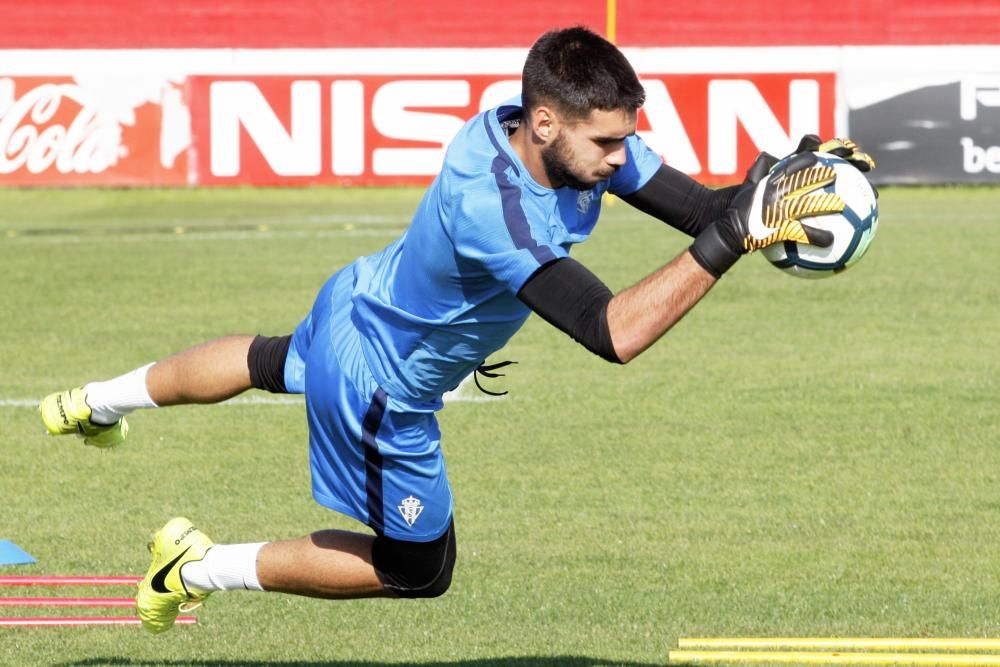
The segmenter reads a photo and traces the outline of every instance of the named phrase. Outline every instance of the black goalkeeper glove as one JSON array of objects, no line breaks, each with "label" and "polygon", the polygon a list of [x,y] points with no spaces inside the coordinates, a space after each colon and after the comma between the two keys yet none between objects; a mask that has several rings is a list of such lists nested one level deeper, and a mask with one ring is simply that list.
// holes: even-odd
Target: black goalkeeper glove
[{"label": "black goalkeeper glove", "polygon": [[816,134],[806,134],[802,138],[794,153],[811,152],[820,152],[832,154],[842,158],[850,163],[860,171],[866,173],[876,168],[876,161],[867,153],[863,152],[857,144],[848,138],[835,138],[824,142]]},{"label": "black goalkeeper glove", "polygon": [[827,247],[833,243],[833,233],[800,223],[801,218],[843,212],[846,203],[837,195],[820,191],[835,180],[835,169],[820,164],[813,152],[806,151],[795,155],[773,171],[774,158],[764,152],[758,157],[723,217],[710,225],[698,235],[689,250],[697,262],[717,279],[744,254],[782,241],[792,241]]},{"label": "black goalkeeper glove", "polygon": [[[844,159],[860,171],[866,174],[876,167],[876,163],[873,157],[864,151],[853,141],[847,138],[836,138],[823,142],[817,135],[809,134],[803,136],[795,152],[822,152],[832,154]],[[871,184],[876,200],[879,196],[879,191],[875,185]]]}]

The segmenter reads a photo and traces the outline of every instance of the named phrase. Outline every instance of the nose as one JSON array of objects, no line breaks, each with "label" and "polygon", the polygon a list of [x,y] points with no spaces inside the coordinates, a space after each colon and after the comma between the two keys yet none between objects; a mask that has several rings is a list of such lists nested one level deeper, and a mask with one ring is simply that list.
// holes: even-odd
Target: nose
[{"label": "nose", "polygon": [[622,166],[626,163],[627,157],[625,143],[621,142],[616,148],[608,153],[606,157],[606,162],[611,165],[617,168]]}]

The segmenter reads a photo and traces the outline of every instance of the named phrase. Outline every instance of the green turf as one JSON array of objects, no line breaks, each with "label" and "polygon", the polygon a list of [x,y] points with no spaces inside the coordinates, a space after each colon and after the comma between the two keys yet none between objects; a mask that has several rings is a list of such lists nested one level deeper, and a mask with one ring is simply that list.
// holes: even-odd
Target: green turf
[{"label": "green turf", "polygon": [[[999,189],[883,189],[880,235],[861,264],[833,280],[814,282],[783,275],[757,257],[744,259],[668,337],[627,367],[611,367],[534,317],[496,358],[518,360],[501,382],[511,395],[496,401],[450,403],[440,416],[456,503],[459,560],[452,590],[440,600],[328,602],[277,595],[234,593],[215,595],[200,614],[201,624],[154,637],[134,628],[0,629],[0,664],[76,667],[170,665],[581,667],[589,665],[660,665],[679,636],[733,635],[987,636],[1000,634],[1000,337]],[[0,337],[0,533],[38,558],[38,565],[0,568],[0,574],[139,574],[145,570],[147,536],[173,514],[189,515],[219,542],[277,539],[354,523],[316,505],[309,494],[304,417],[300,405],[247,405],[172,409],[136,414],[130,444],[112,453],[82,448],[74,440],[47,438],[29,402],[49,391],[116,374],[208,338],[231,333],[286,333],[307,310],[318,286],[339,264],[383,246],[403,228],[420,195],[418,190],[0,190],[3,333]],[[617,290],[681,251],[684,239],[620,203],[609,207],[594,237],[574,253]],[[124,593],[107,587],[74,592],[85,595]],[[0,608],[0,617],[38,612]],[[2,595],[42,594],[7,588]]]}]

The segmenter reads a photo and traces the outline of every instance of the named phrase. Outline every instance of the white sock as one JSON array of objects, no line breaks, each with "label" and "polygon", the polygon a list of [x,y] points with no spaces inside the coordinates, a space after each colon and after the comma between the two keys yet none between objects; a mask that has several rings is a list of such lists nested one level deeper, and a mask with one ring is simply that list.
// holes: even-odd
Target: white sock
[{"label": "white sock", "polygon": [[210,548],[202,560],[189,562],[181,568],[181,578],[188,588],[203,592],[226,590],[264,590],[257,579],[256,564],[258,552],[266,542],[249,544],[217,545]]},{"label": "white sock", "polygon": [[91,420],[98,424],[112,424],[138,408],[156,408],[156,403],[151,399],[146,386],[146,377],[148,370],[153,364],[147,365],[115,378],[105,381],[88,383],[84,388],[87,393],[87,402],[92,411]]}]

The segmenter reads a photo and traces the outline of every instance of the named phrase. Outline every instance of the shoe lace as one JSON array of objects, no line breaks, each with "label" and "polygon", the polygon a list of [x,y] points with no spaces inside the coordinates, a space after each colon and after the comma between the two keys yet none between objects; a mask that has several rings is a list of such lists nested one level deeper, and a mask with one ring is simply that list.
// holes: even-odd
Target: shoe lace
[{"label": "shoe lace", "polygon": [[476,367],[474,374],[474,380],[477,387],[483,393],[494,396],[502,396],[508,394],[508,391],[496,392],[485,389],[480,383],[479,378],[480,373],[483,377],[490,378],[504,377],[506,374],[494,372],[496,370],[519,362],[509,360],[487,365],[483,363]]},{"label": "shoe lace", "polygon": [[181,613],[187,613],[195,610],[201,607],[205,601],[202,597],[197,599],[193,599],[183,602],[178,605],[178,611]]}]

